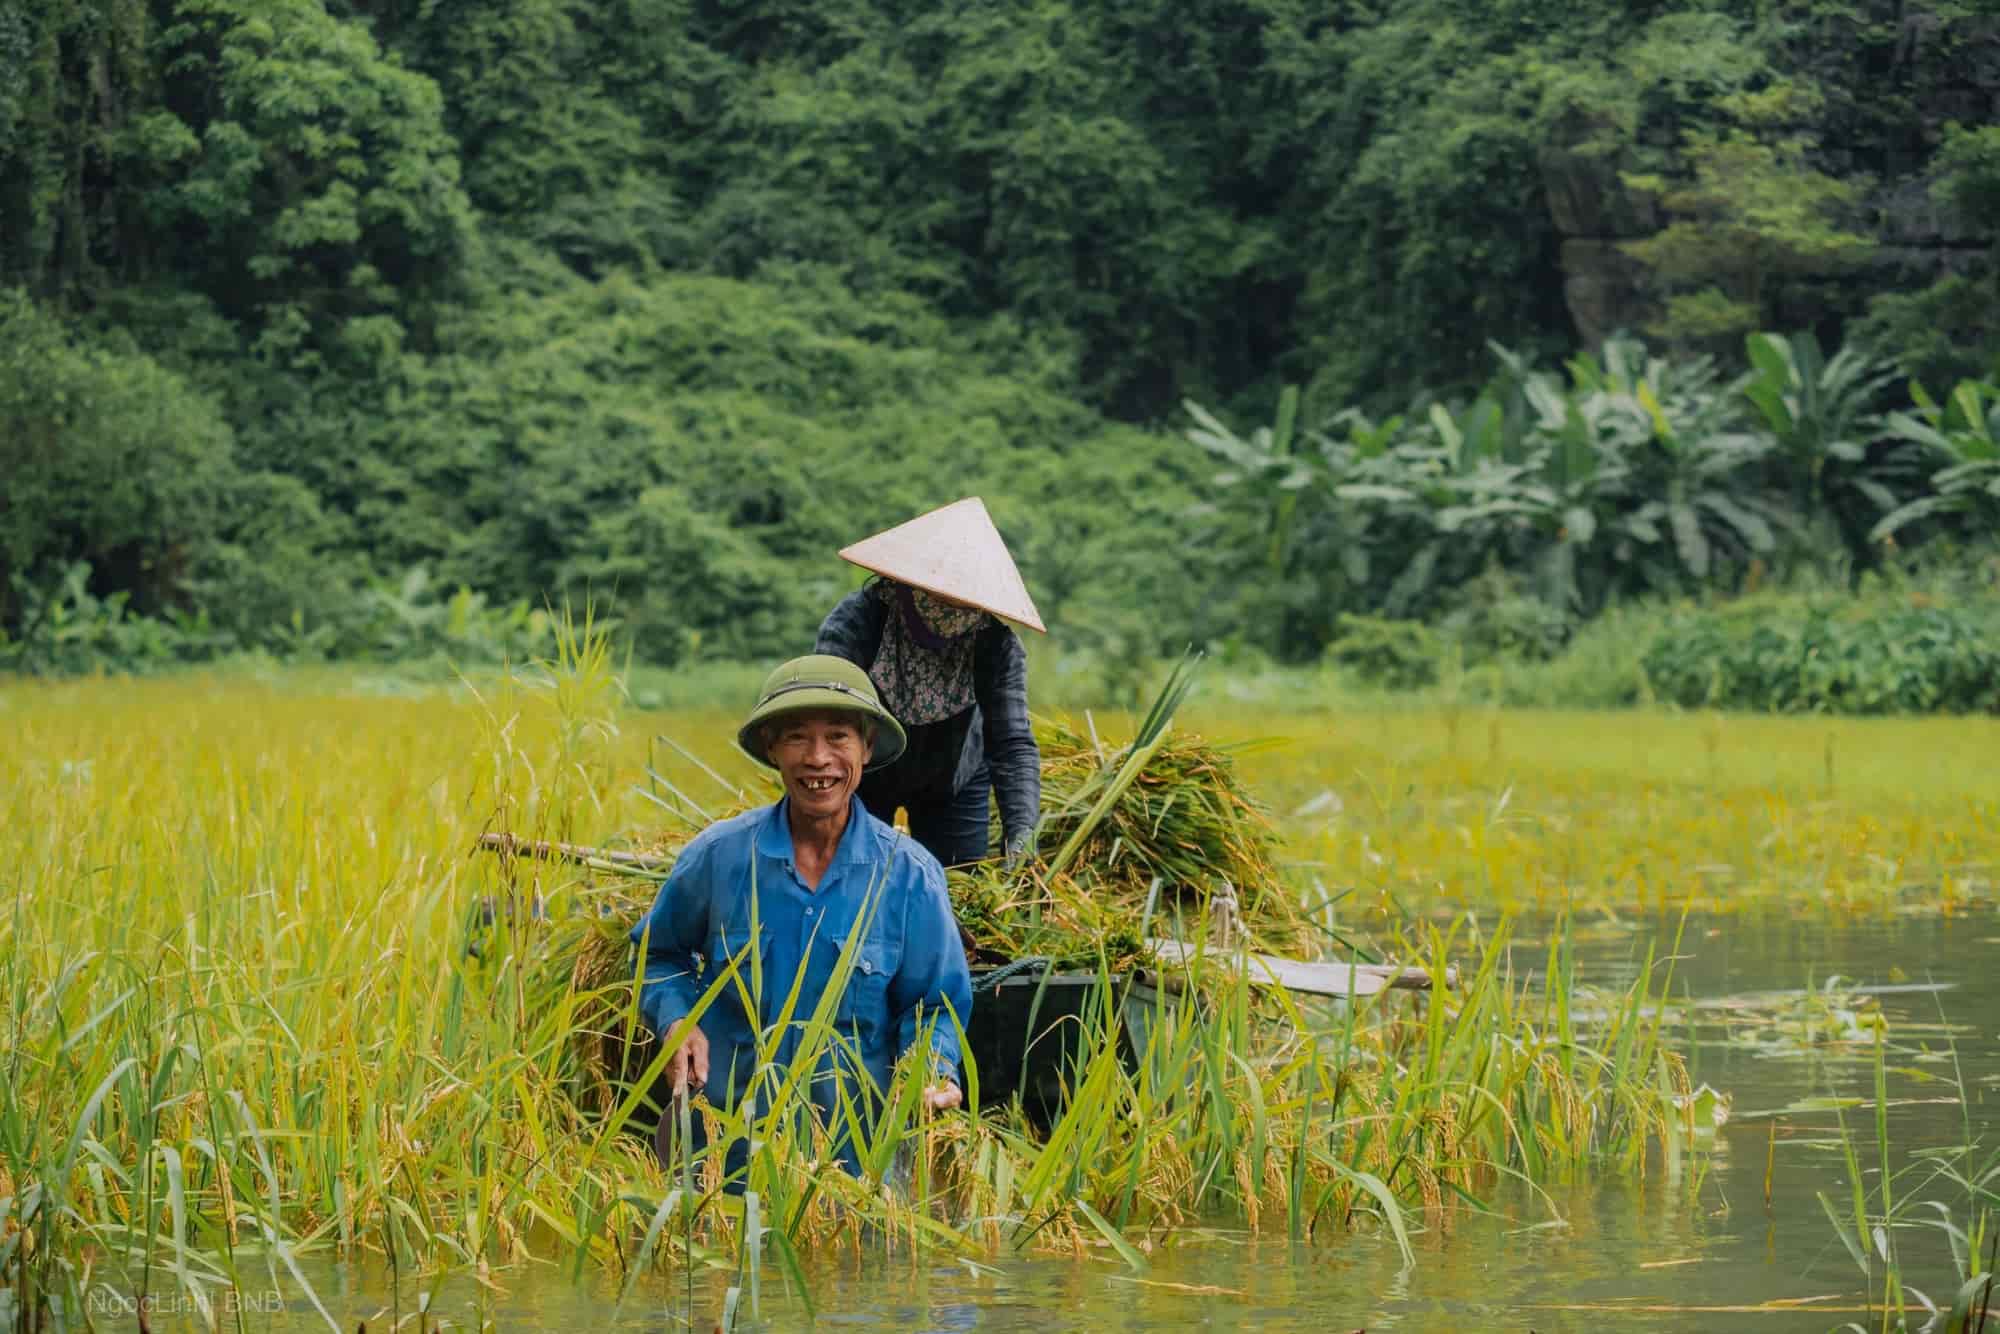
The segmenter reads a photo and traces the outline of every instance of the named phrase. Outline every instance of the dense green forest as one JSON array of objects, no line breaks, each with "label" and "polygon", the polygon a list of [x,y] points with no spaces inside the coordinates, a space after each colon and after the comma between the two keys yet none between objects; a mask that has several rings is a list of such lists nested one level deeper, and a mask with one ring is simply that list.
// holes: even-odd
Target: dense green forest
[{"label": "dense green forest", "polygon": [[1059,642],[1115,655],[1219,641],[1298,661],[1398,622],[1487,626],[1509,652],[1542,653],[1621,602],[1803,577],[1837,585],[1919,549],[1952,563],[2000,533],[2000,277],[2000,18],[1990,5],[1933,0],[1386,0],[1108,0],[1096,5],[757,0],[0,0],[0,664],[39,671],[191,660],[247,649],[311,658],[525,647],[546,604],[608,601],[646,661],[766,657],[796,650],[850,576],[831,555],[844,542],[969,492],[988,499]]}]

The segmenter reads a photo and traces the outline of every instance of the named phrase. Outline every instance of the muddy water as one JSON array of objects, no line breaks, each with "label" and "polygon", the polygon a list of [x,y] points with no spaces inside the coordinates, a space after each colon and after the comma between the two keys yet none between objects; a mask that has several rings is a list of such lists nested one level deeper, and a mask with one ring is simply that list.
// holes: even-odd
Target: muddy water
[{"label": "muddy water", "polygon": [[[1656,1179],[1503,1199],[1504,1216],[1460,1218],[1449,1236],[1420,1238],[1418,1265],[1405,1272],[1391,1243],[1346,1235],[1304,1247],[1226,1227],[1186,1233],[1155,1257],[1142,1282],[1116,1262],[999,1257],[987,1268],[941,1263],[822,1267],[813,1278],[822,1327],[849,1330],[1119,1331],[1230,1328],[1311,1332],[1366,1330],[1825,1330],[1868,1319],[1863,1277],[1821,1208],[1820,1191],[1840,1205],[1850,1198],[1833,1099],[1873,1100],[1872,1050],[1856,1037],[1873,1004],[1890,1023],[1888,1127],[1898,1170],[1918,1151],[1979,1140],[1982,1160],[2000,1146],[2000,917],[1894,920],[1855,924],[1694,922],[1684,938],[1676,991],[1694,1002],[1671,1020],[1692,1045],[1694,1075],[1734,1100],[1697,1196]],[[620,1308],[599,1281],[516,1273],[505,1276],[507,1295],[477,1304],[469,1280],[442,1285],[431,1309],[463,1328],[479,1309],[501,1329],[689,1328],[690,1301],[683,1285],[651,1287]],[[1577,942],[1586,980],[1620,986],[1633,975],[1654,926],[1595,927]],[[1942,1232],[1915,1226],[1898,1232],[1907,1282],[1947,1306],[1958,1284]],[[321,1293],[345,1329],[366,1316],[375,1328],[390,1291],[380,1276],[321,1271]],[[806,1319],[770,1273],[759,1320],[740,1319],[739,1328],[795,1329]],[[1965,1198],[1919,1169],[1897,1180],[1898,1196],[1944,1202],[1963,1224]],[[726,1280],[719,1278],[693,1288],[693,1327],[714,1329]],[[1875,1190],[1873,1108],[1844,1108]],[[1882,987],[1855,1006],[1770,994],[1823,989],[1836,974],[1835,992]],[[300,1318],[259,1314],[249,1328],[294,1326]],[[1967,1097],[1959,1102],[1953,1044]]]}]

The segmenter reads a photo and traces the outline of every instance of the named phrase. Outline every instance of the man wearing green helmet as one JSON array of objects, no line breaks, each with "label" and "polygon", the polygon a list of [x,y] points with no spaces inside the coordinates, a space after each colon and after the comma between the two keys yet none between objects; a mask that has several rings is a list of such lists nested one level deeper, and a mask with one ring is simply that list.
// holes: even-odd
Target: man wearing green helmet
[{"label": "man wearing green helmet", "polygon": [[[706,1090],[712,1102],[730,1108],[758,1081],[785,1080],[798,1058],[805,1022],[832,990],[836,1042],[820,1042],[809,1095],[830,1126],[839,1121],[843,1098],[867,1106],[877,1100],[904,1052],[923,1043],[931,1069],[924,1101],[935,1111],[960,1105],[958,1031],[970,1020],[970,978],[939,861],[924,848],[871,814],[855,796],[865,770],[894,761],[907,744],[902,727],[882,705],[867,672],[842,658],[816,654],[787,662],[770,675],[737,738],[746,754],[778,771],[785,795],[777,802],[704,829],[680,854],[649,912],[631,934],[646,955],[640,1009],[672,1053],[667,1074],[675,1090]],[[688,1018],[712,983],[734,972],[692,1024]],[[725,1171],[740,1171],[741,1153],[733,1150]],[[853,1170],[853,1150],[842,1141],[842,1159]],[[789,999],[792,1023],[778,1025]]]}]

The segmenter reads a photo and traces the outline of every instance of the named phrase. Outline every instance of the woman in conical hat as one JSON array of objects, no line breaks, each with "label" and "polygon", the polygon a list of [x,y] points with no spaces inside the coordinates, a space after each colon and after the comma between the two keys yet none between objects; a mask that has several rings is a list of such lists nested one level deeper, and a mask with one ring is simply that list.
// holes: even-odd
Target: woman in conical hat
[{"label": "woman in conical hat", "polygon": [[1046,632],[1011,557],[979,498],[967,498],[845,548],[839,555],[877,576],[832,609],[819,630],[816,652],[844,657],[867,671],[882,701],[903,726],[909,745],[900,760],[865,775],[858,794],[873,815],[891,823],[898,808],[907,810],[911,835],[949,867],[989,855],[989,798],[998,799],[1006,855],[1015,860],[1031,844],[1040,809],[1040,757],[1027,714],[1025,650],[1008,621]]}]

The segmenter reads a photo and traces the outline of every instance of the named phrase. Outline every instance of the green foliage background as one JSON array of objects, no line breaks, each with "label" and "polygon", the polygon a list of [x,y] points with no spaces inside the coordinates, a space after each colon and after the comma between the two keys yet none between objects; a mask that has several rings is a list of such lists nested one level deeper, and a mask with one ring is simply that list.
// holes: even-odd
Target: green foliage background
[{"label": "green foliage background", "polygon": [[[1498,605],[1521,645],[1547,645],[1620,600],[1880,563],[1888,515],[1898,544],[1982,538],[1993,520],[1971,418],[1950,404],[1994,369],[1993,229],[2000,39],[1978,6],[1874,0],[1309,3],[1289,0],[914,5],[891,0],[7,0],[0,21],[0,661],[39,670],[260,649],[290,656],[371,656],[518,643],[550,601],[608,598],[644,660],[756,659],[796,650],[851,576],[831,555],[843,542],[969,492],[987,498],[1060,642],[1118,660],[1210,640],[1293,660],[1316,657],[1352,615],[1485,625]],[[1646,269],[1662,322],[1637,357],[1667,360],[1621,387],[1535,370],[1573,349],[1559,188]],[[1744,328],[1801,328],[1855,347],[1846,378],[1780,414]],[[1917,206],[1944,218],[1954,260],[1945,276],[1872,261]],[[1683,393],[1664,432],[1638,408],[1637,382]],[[1271,456],[1217,462],[1220,435]]]}]

